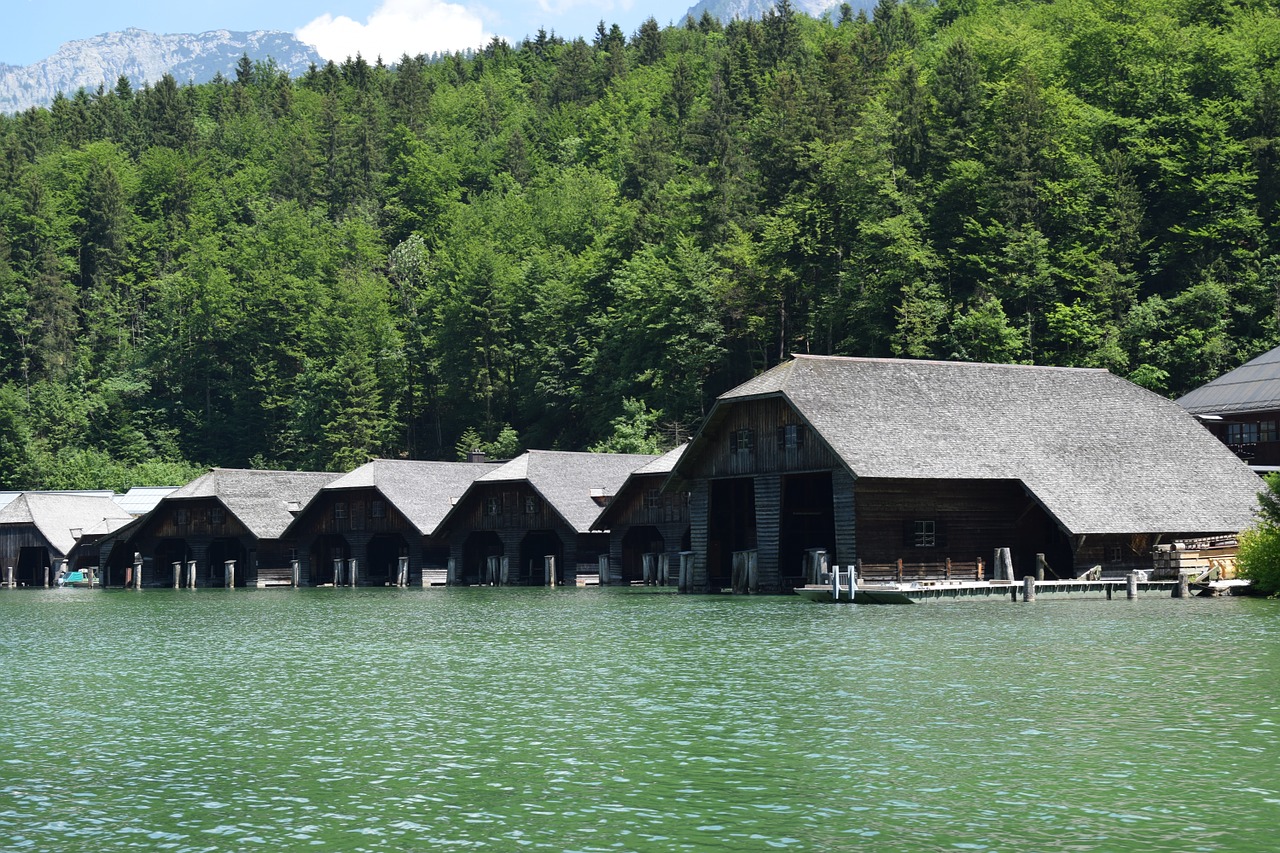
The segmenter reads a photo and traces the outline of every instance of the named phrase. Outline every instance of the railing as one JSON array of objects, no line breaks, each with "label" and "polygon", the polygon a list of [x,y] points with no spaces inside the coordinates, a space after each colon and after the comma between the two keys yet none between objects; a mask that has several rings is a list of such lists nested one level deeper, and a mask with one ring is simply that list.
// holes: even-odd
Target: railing
[{"label": "railing", "polygon": [[976,581],[985,579],[985,566],[981,557],[971,562],[954,561],[948,558],[940,562],[909,562],[899,559],[893,563],[864,563],[859,560],[856,569],[858,578],[865,583],[885,583],[915,581],[940,581],[963,580]]}]

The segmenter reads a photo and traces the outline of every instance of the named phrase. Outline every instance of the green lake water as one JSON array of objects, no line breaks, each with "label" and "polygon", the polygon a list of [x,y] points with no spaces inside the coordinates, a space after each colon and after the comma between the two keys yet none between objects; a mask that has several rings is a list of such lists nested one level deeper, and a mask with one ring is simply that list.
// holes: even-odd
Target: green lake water
[{"label": "green lake water", "polygon": [[421,851],[451,849],[590,851],[669,850],[1265,851],[1280,845],[1280,603],[1263,600],[968,602],[896,607],[825,606],[787,597],[702,597],[636,590],[453,589],[449,590],[13,591],[0,592],[0,850],[65,851]]}]

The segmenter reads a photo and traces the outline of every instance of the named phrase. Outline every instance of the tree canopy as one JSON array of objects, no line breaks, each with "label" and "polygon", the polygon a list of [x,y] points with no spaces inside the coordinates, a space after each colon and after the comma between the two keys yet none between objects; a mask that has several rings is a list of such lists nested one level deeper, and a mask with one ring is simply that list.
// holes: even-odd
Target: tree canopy
[{"label": "tree canopy", "polygon": [[1275,2],[882,0],[872,14],[812,20],[783,2],[760,21],[691,20],[664,28],[651,19],[629,36],[603,22],[590,41],[545,34],[460,55],[332,62],[293,80],[269,64],[241,63],[233,78],[192,86],[173,80],[80,92],[0,122],[0,471],[8,488],[170,477],[198,465],[347,469],[373,456],[452,459],[462,444],[496,449],[637,446],[689,434],[718,394],[795,352],[960,359],[1103,367],[1163,394],[1178,395],[1280,342],[1280,15]]}]

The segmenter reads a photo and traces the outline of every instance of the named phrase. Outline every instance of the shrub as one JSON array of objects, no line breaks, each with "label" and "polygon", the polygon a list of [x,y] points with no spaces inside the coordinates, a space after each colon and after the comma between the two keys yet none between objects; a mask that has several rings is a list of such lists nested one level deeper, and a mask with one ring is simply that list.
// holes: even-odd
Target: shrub
[{"label": "shrub", "polygon": [[1265,524],[1244,531],[1240,536],[1238,556],[1238,576],[1251,580],[1255,590],[1268,595],[1275,595],[1280,592],[1280,528]]}]

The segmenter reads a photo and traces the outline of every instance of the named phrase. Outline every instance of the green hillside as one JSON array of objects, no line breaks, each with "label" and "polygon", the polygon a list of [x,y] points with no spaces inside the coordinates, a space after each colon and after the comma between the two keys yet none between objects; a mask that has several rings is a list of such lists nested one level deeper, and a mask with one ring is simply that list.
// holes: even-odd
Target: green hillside
[{"label": "green hillside", "polygon": [[233,80],[82,93],[0,121],[0,485],[66,487],[178,479],[194,464],[348,469],[369,457],[454,458],[457,446],[632,449],[689,433],[718,393],[795,352],[942,358],[1104,367],[1164,394],[1180,394],[1279,342],[1280,16],[1273,0],[884,3],[872,13],[819,22],[782,7],[759,22],[692,21],[664,30],[651,20],[632,35],[603,23],[594,39],[567,42],[541,33],[514,47],[496,41],[474,55],[331,64],[296,79],[245,61]]}]

